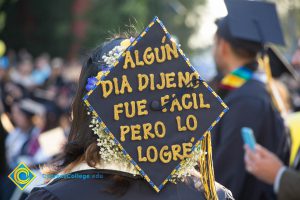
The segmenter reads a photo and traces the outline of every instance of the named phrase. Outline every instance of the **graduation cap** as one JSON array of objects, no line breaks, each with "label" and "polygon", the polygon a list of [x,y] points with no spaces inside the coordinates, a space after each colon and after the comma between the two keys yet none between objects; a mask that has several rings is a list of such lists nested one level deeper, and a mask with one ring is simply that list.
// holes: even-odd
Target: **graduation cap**
[{"label": "graduation cap", "polygon": [[276,8],[274,3],[258,1],[234,0],[225,0],[225,4],[228,11],[228,15],[224,18],[216,22],[220,29],[221,29],[224,36],[250,41],[256,42],[264,45],[270,43],[284,45],[285,43],[279,20],[277,13]]},{"label": "graduation cap", "polygon": [[267,49],[267,53],[270,59],[270,65],[271,69],[272,77],[277,78],[278,78],[283,74],[288,74],[292,76],[295,80],[299,80],[299,76],[296,71],[293,67],[287,60],[279,51],[275,46],[269,46]]},{"label": "graduation cap", "polygon": [[[83,99],[86,104],[101,124],[104,130],[118,146],[127,158],[154,189],[159,192],[177,171],[178,172],[202,141],[210,137],[210,131],[229,108],[198,74],[182,51],[176,44],[161,21],[156,17],[120,56],[117,62],[100,77],[89,79],[89,85],[97,82],[95,87],[91,89]],[[106,60],[111,60],[106,57],[101,56]],[[113,54],[111,48],[109,54]],[[202,167],[208,166],[203,163]],[[205,148],[206,144],[200,147]]]}]

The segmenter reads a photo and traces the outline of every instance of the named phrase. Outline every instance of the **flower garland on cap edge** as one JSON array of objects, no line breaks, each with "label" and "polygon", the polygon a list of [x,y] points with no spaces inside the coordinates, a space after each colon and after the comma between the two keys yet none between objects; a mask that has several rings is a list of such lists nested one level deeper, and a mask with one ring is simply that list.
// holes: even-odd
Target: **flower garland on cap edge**
[{"label": "flower garland on cap edge", "polygon": [[[99,146],[99,153],[101,156],[101,160],[104,165],[110,165],[112,164],[122,170],[130,173],[134,175],[139,175],[139,172],[123,153],[119,147],[115,143],[111,137],[104,130],[104,126],[98,121],[96,116],[92,112],[88,111],[87,114],[91,116],[91,119],[89,127],[92,129],[93,133],[98,136],[97,142],[97,146]],[[97,76],[88,78],[88,82],[86,86],[86,90],[89,91],[93,89],[99,80],[104,76],[108,74],[110,69],[114,66],[114,63],[118,61],[118,59],[121,55],[134,40],[135,39],[131,37],[130,39],[126,39],[121,42],[119,46],[115,46],[108,54],[104,54],[102,58],[105,63],[104,70],[98,72]],[[190,157],[184,159],[181,163],[181,167],[174,173],[169,181],[176,184],[179,181],[184,181],[185,177],[190,176],[192,171],[194,171],[195,167],[198,163],[200,155],[203,153],[199,144],[192,153]]]}]

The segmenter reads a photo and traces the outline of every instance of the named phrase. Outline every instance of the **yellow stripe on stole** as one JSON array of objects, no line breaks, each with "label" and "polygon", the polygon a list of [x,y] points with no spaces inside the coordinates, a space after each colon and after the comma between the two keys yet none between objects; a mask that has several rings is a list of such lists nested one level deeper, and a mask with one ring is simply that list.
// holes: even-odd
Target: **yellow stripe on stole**
[{"label": "yellow stripe on stole", "polygon": [[246,80],[239,77],[232,75],[228,75],[230,76],[227,76],[223,79],[221,83],[224,85],[228,85],[232,87],[239,87],[245,83],[246,81]]}]

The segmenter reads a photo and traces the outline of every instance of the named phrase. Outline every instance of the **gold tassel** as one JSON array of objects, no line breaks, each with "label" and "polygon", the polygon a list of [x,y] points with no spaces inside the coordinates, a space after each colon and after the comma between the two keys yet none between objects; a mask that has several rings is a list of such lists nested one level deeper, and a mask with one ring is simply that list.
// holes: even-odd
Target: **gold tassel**
[{"label": "gold tassel", "polygon": [[271,96],[272,100],[272,101],[277,109],[278,109],[278,111],[284,115],[287,113],[287,109],[286,109],[282,99],[279,92],[274,83],[272,76],[270,64],[269,57],[268,55],[264,55],[264,56],[259,58],[258,60],[259,66],[262,66],[265,73],[267,77],[267,84],[268,90]]},{"label": "gold tassel", "polygon": [[213,167],[212,154],[211,137],[210,132],[206,132],[204,136],[204,139],[200,142],[201,148],[201,154],[199,158],[200,179],[201,182],[204,190],[204,192],[206,199],[211,200],[216,200],[218,199],[215,186],[214,170]]}]

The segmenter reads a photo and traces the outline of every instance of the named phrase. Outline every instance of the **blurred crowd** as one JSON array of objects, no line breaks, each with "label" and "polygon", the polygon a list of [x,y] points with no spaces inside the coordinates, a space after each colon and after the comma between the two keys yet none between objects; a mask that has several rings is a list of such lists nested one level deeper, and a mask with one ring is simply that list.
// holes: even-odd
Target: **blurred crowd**
[{"label": "blurred crowd", "polygon": [[[54,158],[62,149],[70,130],[72,101],[76,91],[78,78],[79,73],[81,69],[81,65],[79,61],[67,62],[60,58],[51,58],[48,54],[44,53],[34,58],[27,50],[22,50],[16,53],[11,51],[4,57],[0,58],[0,148],[0,181],[4,183],[5,190],[1,191],[0,197],[9,198],[14,193],[16,186],[6,176],[21,162],[23,162],[32,169],[37,169]],[[300,105],[299,84],[289,73],[283,74],[277,78],[276,85],[281,95],[286,108],[291,113],[299,111]],[[291,63],[296,71],[299,72],[300,60],[300,39],[299,45],[292,58]],[[298,134],[292,134],[293,149],[291,160],[295,159],[299,147],[298,140]],[[258,170],[258,172],[263,172],[263,170]]]},{"label": "blurred crowd", "polygon": [[61,147],[69,132],[70,126],[70,108],[74,94],[75,94],[80,67],[80,63],[75,61],[67,64],[62,58],[52,58],[46,53],[40,55],[34,58],[30,53],[25,50],[18,52],[10,52],[7,57],[2,57],[0,61],[0,112],[1,116],[0,129],[0,158],[0,167],[1,179],[9,185],[6,177],[21,161],[26,163],[26,165],[33,168],[48,161],[53,156],[49,149],[52,143],[45,137],[42,142],[40,136],[52,130],[56,130],[56,135],[59,135],[58,140],[53,137],[54,143],[60,142]]}]

